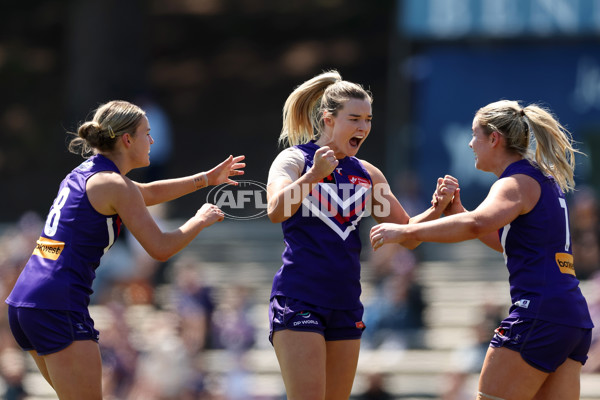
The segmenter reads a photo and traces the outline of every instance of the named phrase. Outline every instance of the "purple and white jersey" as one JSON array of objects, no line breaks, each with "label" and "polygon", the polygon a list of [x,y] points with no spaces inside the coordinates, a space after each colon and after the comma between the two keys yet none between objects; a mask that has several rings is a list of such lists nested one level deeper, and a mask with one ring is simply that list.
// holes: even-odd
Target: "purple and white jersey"
[{"label": "purple and white jersey", "polygon": [[5,302],[13,306],[60,310],[85,311],[89,303],[95,272],[101,257],[112,245],[119,234],[121,221],[117,214],[108,216],[98,213],[89,202],[86,191],[86,182],[92,175],[102,171],[120,172],[112,161],[101,155],[95,155],[78,166],[62,181],[56,198],[49,212],[44,228],[31,257],[21,273],[12,291]]},{"label": "purple and white jersey", "polygon": [[518,174],[530,176],[540,184],[541,190],[539,201],[529,213],[520,216],[499,230],[500,239],[504,250],[505,261],[509,272],[510,292],[513,305],[510,310],[511,316],[515,316],[539,319],[554,323],[584,328],[593,327],[586,301],[579,288],[579,281],[576,277],[573,261],[567,204],[563,193],[553,178],[545,175],[527,160],[520,160],[508,166],[499,179]]},{"label": "purple and white jersey", "polygon": [[[303,201],[302,205],[292,216],[282,223],[283,234],[286,247],[282,255],[283,265],[274,277],[271,297],[280,295],[297,299],[309,303],[333,309],[353,309],[361,306],[360,261],[361,243],[358,226],[369,204],[372,188],[371,178],[359,160],[354,157],[346,157],[341,160],[333,173],[321,181]],[[313,142],[296,146],[303,154],[305,161],[303,175],[312,167],[314,154],[319,147]]]}]

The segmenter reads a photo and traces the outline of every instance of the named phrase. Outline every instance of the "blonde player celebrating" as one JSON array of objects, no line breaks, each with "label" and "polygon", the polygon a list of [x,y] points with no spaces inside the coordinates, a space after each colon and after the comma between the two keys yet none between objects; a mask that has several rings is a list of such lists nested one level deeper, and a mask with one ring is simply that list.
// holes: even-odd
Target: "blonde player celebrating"
[{"label": "blonde player celebrating", "polygon": [[[579,400],[581,366],[586,362],[591,340],[592,323],[586,301],[580,290],[573,263],[567,206],[564,193],[574,188],[574,150],[570,135],[547,110],[535,105],[522,108],[518,102],[505,100],[490,104],[478,110],[472,123],[473,137],[469,144],[475,153],[477,169],[494,173],[498,177],[487,197],[474,211],[468,212],[461,206],[459,190],[446,213],[455,214],[439,220],[409,226],[382,224],[372,228],[370,237],[373,248],[377,249],[387,243],[402,243],[406,241],[456,242],[477,238],[504,255],[508,270],[512,303],[509,315],[496,330],[485,359],[479,382],[478,400],[527,400],[531,399],[558,400]],[[533,153],[529,146],[534,137],[536,145]]]},{"label": "blonde player celebrating", "polygon": [[354,157],[371,132],[372,98],[360,85],[343,80],[337,71],[329,71],[306,81],[291,93],[284,106],[281,141],[293,145],[280,153],[272,164],[267,185],[268,214],[272,222],[281,223],[286,247],[282,256],[283,265],[274,277],[271,295],[270,320],[270,338],[280,365],[288,400],[349,399],[356,370],[362,332],[365,327],[362,321],[363,307],[360,301],[360,260],[361,244],[358,227],[366,211],[369,197],[373,188],[372,206],[380,211],[371,213],[378,222],[394,222],[402,224],[439,217],[450,201],[453,190],[452,182],[446,182],[447,195],[442,194],[437,203],[412,220],[389,189],[386,178],[374,165]]},{"label": "blonde player celebrating", "polygon": [[70,150],[87,155],[92,149],[95,154],[72,171],[62,182],[34,251],[7,299],[10,328],[18,344],[32,355],[41,373],[54,389],[61,400],[102,400],[102,369],[98,343],[99,335],[89,314],[88,308],[95,272],[101,258],[118,237],[122,221],[150,255],[159,260],[166,260],[189,244],[201,231],[224,218],[223,211],[211,204],[204,204],[193,217],[173,232],[162,232],[145,207],[175,199],[209,185],[236,184],[229,176],[242,174],[244,156],[230,157],[209,171],[186,177],[141,184],[124,176],[133,169],[149,165],[149,152],[153,142],[148,121],[143,110],[126,101],[112,101],[98,107],[92,121],[85,122],[78,128],[78,136],[70,142]]}]

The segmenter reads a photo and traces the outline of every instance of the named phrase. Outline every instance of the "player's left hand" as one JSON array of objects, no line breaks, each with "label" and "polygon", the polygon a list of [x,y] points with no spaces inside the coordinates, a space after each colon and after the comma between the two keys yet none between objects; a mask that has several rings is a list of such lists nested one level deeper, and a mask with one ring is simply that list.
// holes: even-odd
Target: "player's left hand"
[{"label": "player's left hand", "polygon": [[241,162],[246,157],[242,155],[235,157],[231,155],[228,158],[207,172],[208,185],[216,186],[225,183],[236,185],[239,183],[229,178],[231,176],[237,176],[245,174],[242,168],[245,168],[246,164]]}]

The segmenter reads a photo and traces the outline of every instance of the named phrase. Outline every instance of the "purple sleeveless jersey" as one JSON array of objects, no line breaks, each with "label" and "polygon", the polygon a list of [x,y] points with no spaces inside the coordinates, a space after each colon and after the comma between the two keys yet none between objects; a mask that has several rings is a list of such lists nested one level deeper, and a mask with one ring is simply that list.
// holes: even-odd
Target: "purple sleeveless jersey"
[{"label": "purple sleeveless jersey", "polygon": [[586,301],[579,288],[579,281],[576,277],[573,262],[567,205],[564,195],[552,177],[546,176],[527,160],[520,160],[507,167],[500,179],[517,174],[529,175],[540,184],[541,192],[539,201],[529,213],[522,215],[498,231],[504,251],[505,260],[509,273],[510,292],[513,305],[510,310],[511,316],[534,318],[554,323],[584,328],[593,327]]},{"label": "purple sleeveless jersey", "polygon": [[86,191],[86,181],[95,173],[103,171],[120,172],[113,162],[101,155],[95,155],[78,166],[62,181],[56,198],[51,208],[42,233],[32,254],[5,303],[13,306],[60,310],[85,311],[89,303],[95,271],[99,264],[101,256],[110,248],[119,234],[121,222],[118,215],[105,216],[99,213],[90,204]]},{"label": "purple sleeveless jersey", "polygon": [[[282,257],[283,265],[274,277],[271,296],[286,296],[309,303],[333,309],[353,309],[361,306],[360,262],[361,242],[358,227],[361,219],[365,213],[370,199],[372,184],[371,178],[358,159],[354,157],[347,157],[341,159],[335,171],[316,186],[314,190],[303,201],[302,205],[295,214],[282,223],[285,247]],[[296,146],[304,154],[305,164],[303,175],[313,164],[314,153],[320,147],[313,142]]]}]

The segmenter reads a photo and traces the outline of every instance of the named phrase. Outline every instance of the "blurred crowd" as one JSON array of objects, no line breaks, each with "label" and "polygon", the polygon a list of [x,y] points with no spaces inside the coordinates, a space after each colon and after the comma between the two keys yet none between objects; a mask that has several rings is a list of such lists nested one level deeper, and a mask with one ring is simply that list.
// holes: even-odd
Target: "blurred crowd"
[{"label": "blurred crowd", "polygon": [[[100,345],[103,362],[105,399],[121,400],[252,399],[275,400],[281,397],[256,397],[247,379],[253,372],[243,356],[250,350],[265,346],[266,337],[256,337],[265,333],[266,316],[257,321],[252,312],[255,302],[251,287],[237,284],[231,286],[215,285],[205,278],[202,261],[185,253],[165,263],[152,260],[126,230],[98,267],[90,311],[100,333]],[[363,337],[363,347],[370,349],[425,349],[427,299],[426,292],[417,276],[419,261],[414,252],[390,244],[372,255],[368,265],[370,294],[365,301],[365,322],[368,328]],[[595,289],[588,290],[588,302],[596,325],[592,350],[584,372],[600,372],[600,253],[598,199],[590,188],[581,188],[571,199],[571,231],[578,278]],[[494,327],[499,322],[506,310],[481,304],[481,320],[473,322],[473,340],[454,350],[452,372],[444,376],[442,400],[460,400],[469,396],[464,389],[470,376],[479,372]],[[30,211],[0,231],[0,297],[5,298],[30,255],[43,227],[42,217]],[[18,348],[9,330],[5,304],[2,300],[0,314],[0,388],[5,399],[14,400],[28,397],[25,375],[34,373],[27,355]],[[385,374],[374,374],[368,378],[366,390],[359,398],[377,400],[394,398],[386,391]],[[211,350],[225,350],[236,366],[215,375],[207,366]],[[163,209],[153,207],[152,211],[159,222],[165,219]]]}]

